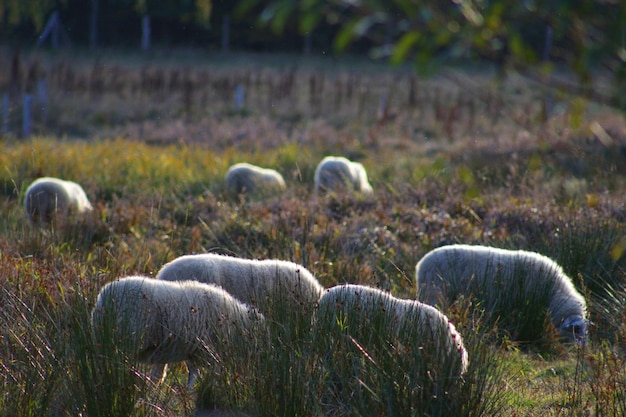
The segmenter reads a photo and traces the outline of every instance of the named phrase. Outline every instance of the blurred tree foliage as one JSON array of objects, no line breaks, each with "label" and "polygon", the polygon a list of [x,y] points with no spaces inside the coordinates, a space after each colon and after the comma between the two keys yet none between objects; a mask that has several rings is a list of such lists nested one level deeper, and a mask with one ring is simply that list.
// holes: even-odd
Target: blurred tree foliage
[{"label": "blurred tree foliage", "polygon": [[[213,3],[213,0],[0,0],[0,34],[10,39],[19,40],[40,34],[49,16],[55,11],[60,13],[62,23],[71,33],[75,41],[77,36],[86,39],[90,22],[89,15],[96,10],[96,19],[101,31],[111,33],[107,38],[116,43],[123,39],[128,39],[128,35],[138,36],[140,16],[148,15],[173,27],[172,32],[178,30],[184,25],[188,25],[195,29],[209,27]],[[197,33],[190,29],[190,35]]]},{"label": "blurred tree foliage", "polygon": [[18,26],[26,21],[33,25],[39,32],[43,27],[48,14],[55,8],[67,3],[65,0],[0,0],[0,29],[8,27],[14,27]]},{"label": "blurred tree foliage", "polygon": [[112,2],[120,4],[130,8],[131,6],[141,15],[149,15],[155,17],[177,17],[179,21],[188,22],[194,22],[203,25],[208,24],[211,12],[212,3],[211,0],[112,0]]},{"label": "blurred tree foliage", "polygon": [[[242,0],[239,10],[242,14],[263,3],[260,20],[279,33],[296,20],[301,33],[309,33],[317,27],[327,25],[340,27],[333,41],[336,51],[343,51],[356,41],[366,39],[371,42],[370,54],[375,57],[388,57],[394,64],[412,60],[420,72],[431,72],[440,61],[472,58],[493,60],[505,68],[514,68],[539,78],[550,73],[554,64],[564,65],[573,71],[580,82],[577,88],[587,96],[623,108],[626,83],[626,2],[622,0],[526,0],[515,2],[504,0],[270,0]],[[592,75],[600,69],[611,73],[617,87],[613,96],[603,97],[591,90]]]},{"label": "blurred tree foliage", "polygon": [[[148,14],[161,17],[174,16],[183,21],[194,21],[201,24],[207,23],[210,17],[212,4],[212,0],[91,0],[91,3],[100,3],[102,7],[122,7],[128,10],[133,10],[142,15]],[[54,10],[68,6],[71,2],[67,0],[0,0],[0,28],[14,27],[26,22],[31,22],[37,30],[41,30],[47,16]]]},{"label": "blurred tree foliage", "polygon": [[[332,43],[336,51],[369,52],[374,58],[385,58],[394,63],[412,61],[421,73],[433,72],[439,63],[457,60],[488,60],[498,63],[502,69],[513,68],[544,82],[555,83],[548,76],[556,65],[568,68],[577,76],[579,83],[563,86],[592,99],[624,109],[626,99],[626,0],[524,0],[517,2],[501,0],[88,0],[0,0],[0,36],[6,40],[36,39],[53,11],[58,11],[63,24],[75,44],[86,43],[91,31],[100,44],[130,46],[140,37],[140,18],[145,15],[151,16],[155,43],[178,44],[220,45],[223,22],[229,22],[232,48],[246,50],[301,51],[305,43],[325,52]],[[599,92],[592,81],[598,71],[610,74],[614,81],[612,93]]]}]

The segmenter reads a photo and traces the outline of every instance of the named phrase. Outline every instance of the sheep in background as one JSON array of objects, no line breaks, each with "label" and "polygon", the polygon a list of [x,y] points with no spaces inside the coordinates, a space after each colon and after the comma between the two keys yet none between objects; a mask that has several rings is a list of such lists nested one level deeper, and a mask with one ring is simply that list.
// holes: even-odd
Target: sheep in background
[{"label": "sheep in background", "polygon": [[[549,258],[533,252],[508,250],[484,246],[458,245],[450,245],[438,248],[425,255],[416,265],[417,295],[419,300],[432,305],[442,305],[444,308],[460,296],[474,296],[477,300],[495,319],[515,321],[517,317],[511,317],[529,306],[545,304],[546,313],[559,333],[571,340],[584,343],[586,336],[586,304],[585,300],[559,265]],[[529,329],[530,333],[538,333],[536,329]],[[538,314],[532,311],[528,314]]]},{"label": "sheep in background", "polygon": [[175,259],[162,267],[156,276],[157,280],[165,280],[174,281],[184,279],[194,279],[202,282],[215,284],[220,286],[238,299],[257,308],[267,316],[277,307],[285,308],[290,314],[297,313],[310,314],[323,292],[323,288],[312,274],[304,267],[292,262],[277,260],[251,260],[216,254],[198,254],[196,255],[185,255]]},{"label": "sheep in background", "polygon": [[[414,300],[406,300],[393,297],[390,293],[362,285],[344,284],[327,289],[321,298],[313,321],[315,345],[330,370],[331,380],[339,380],[343,374],[351,378],[363,378],[378,373],[377,368],[384,369],[385,378],[392,378],[394,384],[407,384],[406,388],[414,386],[421,386],[429,381],[434,385],[430,388],[446,391],[455,385],[468,368],[468,355],[461,336],[451,322],[440,312],[432,307]],[[373,381],[362,381],[366,385],[372,387],[381,382],[376,376]],[[340,386],[350,385],[351,381],[343,381]],[[397,392],[405,392],[405,387],[400,386]]]},{"label": "sheep in background", "polygon": [[366,171],[362,164],[351,161],[344,157],[327,156],[317,166],[314,176],[315,190],[318,195],[330,192],[338,192],[342,191],[355,192],[359,192],[365,195],[371,195],[374,191],[369,183]]},{"label": "sheep in background", "polygon": [[192,387],[199,367],[210,363],[210,352],[217,347],[243,343],[263,327],[264,317],[254,309],[237,300],[218,286],[192,281],[168,282],[140,276],[131,276],[108,283],[101,289],[92,313],[92,327],[101,334],[108,329],[113,329],[112,336],[130,343],[132,352],[140,362],[156,365],[152,370],[151,377],[160,382],[165,378],[165,368],[167,364],[183,361],[187,363],[189,372],[188,387]]},{"label": "sheep in background", "polygon": [[237,163],[229,168],[225,177],[227,191],[231,197],[235,198],[241,194],[254,195],[266,195],[285,190],[286,186],[283,178],[281,174],[275,170],[262,168],[248,163]]},{"label": "sheep in background", "polygon": [[32,222],[49,223],[57,216],[62,216],[66,217],[71,214],[81,214],[92,210],[93,208],[87,197],[85,192],[81,186],[74,182],[51,177],[43,177],[34,181],[26,190],[24,202],[26,212]]}]

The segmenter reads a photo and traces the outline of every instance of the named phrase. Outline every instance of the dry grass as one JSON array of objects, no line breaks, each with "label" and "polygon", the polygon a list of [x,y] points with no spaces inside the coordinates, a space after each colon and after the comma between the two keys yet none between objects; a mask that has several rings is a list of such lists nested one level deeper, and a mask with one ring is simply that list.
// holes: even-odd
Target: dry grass
[{"label": "dry grass", "polygon": [[[166,261],[186,253],[210,251],[257,258],[282,258],[305,264],[326,287],[346,281],[390,289],[396,296],[414,298],[414,264],[430,249],[449,242],[478,243],[540,251],[558,261],[588,297],[593,323],[590,344],[581,351],[555,343],[548,348],[521,348],[514,343],[494,343],[493,330],[481,328],[480,318],[463,309],[453,318],[461,331],[472,329],[469,343],[476,359],[459,406],[462,415],[545,415],[550,416],[623,414],[623,362],[625,259],[626,186],[625,182],[626,124],[624,116],[558,91],[550,114],[545,113],[546,91],[514,76],[499,80],[482,67],[468,72],[450,71],[432,79],[415,79],[406,69],[318,60],[237,56],[222,64],[203,56],[131,57],[116,54],[111,60],[28,53],[21,56],[20,87],[29,91],[29,73],[48,80],[49,103],[45,115],[36,112],[35,137],[18,139],[19,107],[11,108],[11,133],[2,138],[0,189],[6,198],[0,205],[0,305],[7,306],[0,316],[0,385],[8,390],[0,399],[0,415],[25,415],[23,410],[40,411],[39,415],[64,415],[63,409],[90,415],[83,391],[71,405],[60,400],[58,393],[76,392],[81,377],[73,372],[64,339],[71,336],[71,349],[88,345],[85,336],[68,330],[85,321],[101,284],[127,274],[154,274]],[[42,231],[25,222],[21,197],[29,182],[45,174],[81,182],[96,207],[95,213],[70,228]],[[177,392],[184,385],[182,373],[175,370],[164,387],[154,387],[134,374],[120,374],[107,370],[112,392],[125,392],[133,415],[178,415],[192,413],[194,394]],[[372,199],[346,197],[319,201],[312,195],[314,166],[327,154],[342,154],[364,163],[376,193]],[[289,185],[283,196],[245,203],[228,201],[224,195],[223,177],[229,165],[242,160],[279,170]],[[69,382],[62,387],[41,385],[36,378],[69,371]],[[245,107],[235,110],[232,91],[239,82],[246,87]],[[12,74],[0,70],[0,85],[8,85]],[[222,402],[250,406],[250,397]],[[282,410],[298,409],[296,397]],[[496,377],[495,386],[484,381]]]}]

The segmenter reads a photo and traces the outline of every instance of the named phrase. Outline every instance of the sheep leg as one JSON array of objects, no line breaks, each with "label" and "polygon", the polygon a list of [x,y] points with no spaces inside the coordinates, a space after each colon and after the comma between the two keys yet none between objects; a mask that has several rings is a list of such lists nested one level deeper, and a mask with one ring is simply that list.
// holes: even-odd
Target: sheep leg
[{"label": "sheep leg", "polygon": [[167,373],[167,364],[156,364],[152,366],[149,379],[156,384],[160,384],[163,383],[166,377]]},{"label": "sheep leg", "polygon": [[198,374],[198,369],[191,361],[187,361],[186,364],[188,371],[188,376],[187,389],[189,390],[193,389],[193,387],[197,378]]}]

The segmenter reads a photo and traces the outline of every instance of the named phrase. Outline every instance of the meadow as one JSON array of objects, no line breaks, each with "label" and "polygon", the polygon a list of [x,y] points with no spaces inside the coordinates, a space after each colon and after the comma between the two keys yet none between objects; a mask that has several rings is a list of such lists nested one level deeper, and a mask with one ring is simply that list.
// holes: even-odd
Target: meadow
[{"label": "meadow", "polygon": [[[0,85],[12,94],[7,131],[0,140],[0,307],[0,416],[179,416],[214,407],[265,416],[484,415],[600,416],[626,415],[624,346],[626,307],[626,121],[623,113],[512,74],[503,75],[486,64],[445,68],[430,78],[416,77],[411,70],[352,58],[209,54],[197,51],[156,51],[142,55],[117,50],[104,54],[27,51],[16,57],[10,49],[0,49],[3,62],[14,62],[0,70]],[[90,333],[89,316],[100,287],[109,281],[131,274],[153,275],[168,261],[183,254],[213,252],[249,258],[279,258],[303,264],[327,287],[347,282],[379,287],[401,298],[415,298],[415,264],[429,250],[450,243],[482,244],[541,252],[558,262],[587,299],[592,323],[586,346],[565,345],[550,335],[533,341],[511,340],[510,329],[484,322],[476,309],[461,305],[450,317],[464,337],[470,356],[470,369],[461,384],[434,397],[431,391],[393,391],[410,377],[411,369],[395,374],[393,360],[381,358],[345,398],[332,397],[315,353],[315,338],[305,336],[296,346],[281,339],[259,341],[254,359],[234,351],[220,358],[222,367],[205,371],[194,393],[186,390],[184,366],[175,367],[161,386],[144,378],[148,368],[121,355],[119,342]],[[41,229],[25,220],[23,192],[39,176],[58,176],[82,184],[96,209],[88,217],[65,226]],[[343,155],[364,164],[375,192],[371,198],[345,195],[320,200],[313,194],[313,172],[325,155]],[[279,170],[287,183],[286,193],[265,198],[232,200],[225,196],[224,174],[230,165],[244,161]],[[33,136],[20,137],[20,96],[26,92],[34,95]],[[234,100],[237,85],[244,90],[243,101]]]}]

